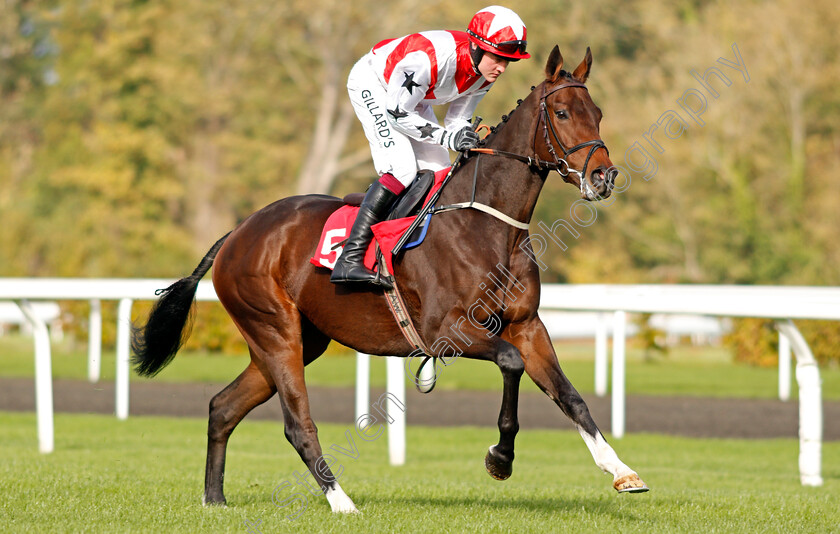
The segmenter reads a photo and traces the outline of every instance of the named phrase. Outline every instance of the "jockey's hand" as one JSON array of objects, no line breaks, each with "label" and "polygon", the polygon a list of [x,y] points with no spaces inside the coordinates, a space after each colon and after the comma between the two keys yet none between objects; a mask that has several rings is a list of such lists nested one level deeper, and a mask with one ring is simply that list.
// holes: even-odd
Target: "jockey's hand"
[{"label": "jockey's hand", "polygon": [[448,133],[448,144],[450,149],[460,152],[469,149],[476,148],[479,144],[480,139],[478,134],[474,131],[471,126],[466,126],[459,131]]}]

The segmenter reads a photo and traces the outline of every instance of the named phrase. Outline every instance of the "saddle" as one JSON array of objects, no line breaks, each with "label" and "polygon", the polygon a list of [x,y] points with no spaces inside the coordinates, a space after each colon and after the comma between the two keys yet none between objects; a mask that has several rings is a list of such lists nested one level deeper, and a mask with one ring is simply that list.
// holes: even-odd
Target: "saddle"
[{"label": "saddle", "polygon": [[[377,261],[377,242],[388,265],[389,271],[393,269],[391,262],[392,258],[390,252],[410,227],[416,215],[423,207],[424,202],[432,195],[436,187],[440,187],[449,169],[438,171],[421,171],[418,176],[394,204],[385,220],[372,226],[375,237],[366,253],[364,263],[367,268],[375,270]],[[315,265],[332,269],[337,258],[338,252],[350,230],[364,196],[362,193],[353,193],[343,198],[344,205],[332,214],[326,222],[317,248],[310,262]],[[423,224],[411,233],[410,240],[403,248],[407,249],[419,245],[423,240],[429,224]]]},{"label": "saddle", "polygon": [[[430,170],[420,170],[416,177],[391,208],[388,217],[384,220],[393,220],[417,215],[422,207],[423,203],[432,187],[435,179],[435,172]],[[342,199],[344,204],[352,206],[360,206],[366,193],[352,193],[347,195]]]}]

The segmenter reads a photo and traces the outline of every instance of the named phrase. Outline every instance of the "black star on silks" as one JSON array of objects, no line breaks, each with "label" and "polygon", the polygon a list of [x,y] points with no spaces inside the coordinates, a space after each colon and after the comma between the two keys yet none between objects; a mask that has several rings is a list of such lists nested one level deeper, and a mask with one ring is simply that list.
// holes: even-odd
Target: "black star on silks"
[{"label": "black star on silks", "polygon": [[399,110],[399,106],[397,105],[394,110],[387,110],[390,115],[396,120],[408,116],[408,112],[401,111]]},{"label": "black star on silks", "polygon": [[417,127],[421,134],[421,138],[432,137],[434,130],[435,132],[438,128],[434,126],[427,122],[423,127]]},{"label": "black star on silks", "polygon": [[406,88],[411,95],[414,87],[420,87],[420,84],[414,82],[413,77],[415,73],[404,73],[405,79],[404,83],[403,83],[402,87]]}]

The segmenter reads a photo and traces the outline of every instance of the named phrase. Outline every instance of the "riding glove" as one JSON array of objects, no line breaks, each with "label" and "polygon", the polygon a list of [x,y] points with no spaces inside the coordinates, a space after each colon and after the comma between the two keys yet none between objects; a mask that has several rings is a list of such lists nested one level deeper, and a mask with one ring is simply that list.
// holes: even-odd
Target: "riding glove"
[{"label": "riding glove", "polygon": [[480,139],[477,133],[473,131],[471,126],[466,126],[459,131],[453,132],[448,131],[442,136],[441,144],[453,150],[458,152],[478,147]]}]

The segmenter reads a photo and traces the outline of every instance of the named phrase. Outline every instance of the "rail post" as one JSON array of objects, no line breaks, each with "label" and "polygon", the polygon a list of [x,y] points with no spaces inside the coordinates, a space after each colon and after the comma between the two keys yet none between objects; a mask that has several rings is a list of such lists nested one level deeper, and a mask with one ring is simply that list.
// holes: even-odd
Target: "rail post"
[{"label": "rail post", "polygon": [[128,419],[129,409],[129,356],[130,334],[130,317],[133,300],[129,298],[124,298],[119,300],[118,311],[117,339],[116,376],[116,415],[118,419],[123,420]]},{"label": "rail post", "polygon": [[358,421],[360,417],[369,413],[370,369],[370,355],[361,352],[357,352],[356,361],[355,415],[355,421]]},{"label": "rail post", "polygon": [[[394,403],[387,403],[387,415],[395,420],[389,424],[388,433],[389,456],[391,465],[404,465],[406,457],[406,416],[405,411],[394,408]],[[403,358],[395,357],[386,357],[387,387],[387,392],[395,396],[406,408],[405,374]]]},{"label": "rail post", "polygon": [[608,357],[607,334],[607,315],[604,313],[598,313],[596,319],[595,350],[595,385],[594,383],[595,394],[600,397],[604,397],[607,393],[608,377]]},{"label": "rail post", "polygon": [[44,322],[33,309],[28,300],[19,300],[17,305],[33,329],[35,353],[36,414],[38,431],[39,449],[40,453],[51,453],[54,449],[54,431],[52,374],[51,361],[51,350],[48,330]]},{"label": "rail post", "polygon": [[823,482],[821,475],[821,448],[823,425],[823,420],[821,398],[821,381],[817,362],[804,338],[791,320],[776,321],[776,326],[782,336],[787,337],[797,359],[796,377],[799,388],[799,424],[800,448],[799,463],[801,484],[805,486],[822,486]]},{"label": "rail post", "polygon": [[626,311],[615,311],[613,329],[613,357],[612,402],[612,418],[611,425],[612,435],[616,438],[622,438],[625,431],[625,370],[626,348]]},{"label": "rail post", "polygon": [[102,326],[101,299],[90,299],[90,305],[88,343],[88,380],[92,383],[96,383],[100,380],[101,364]]}]

